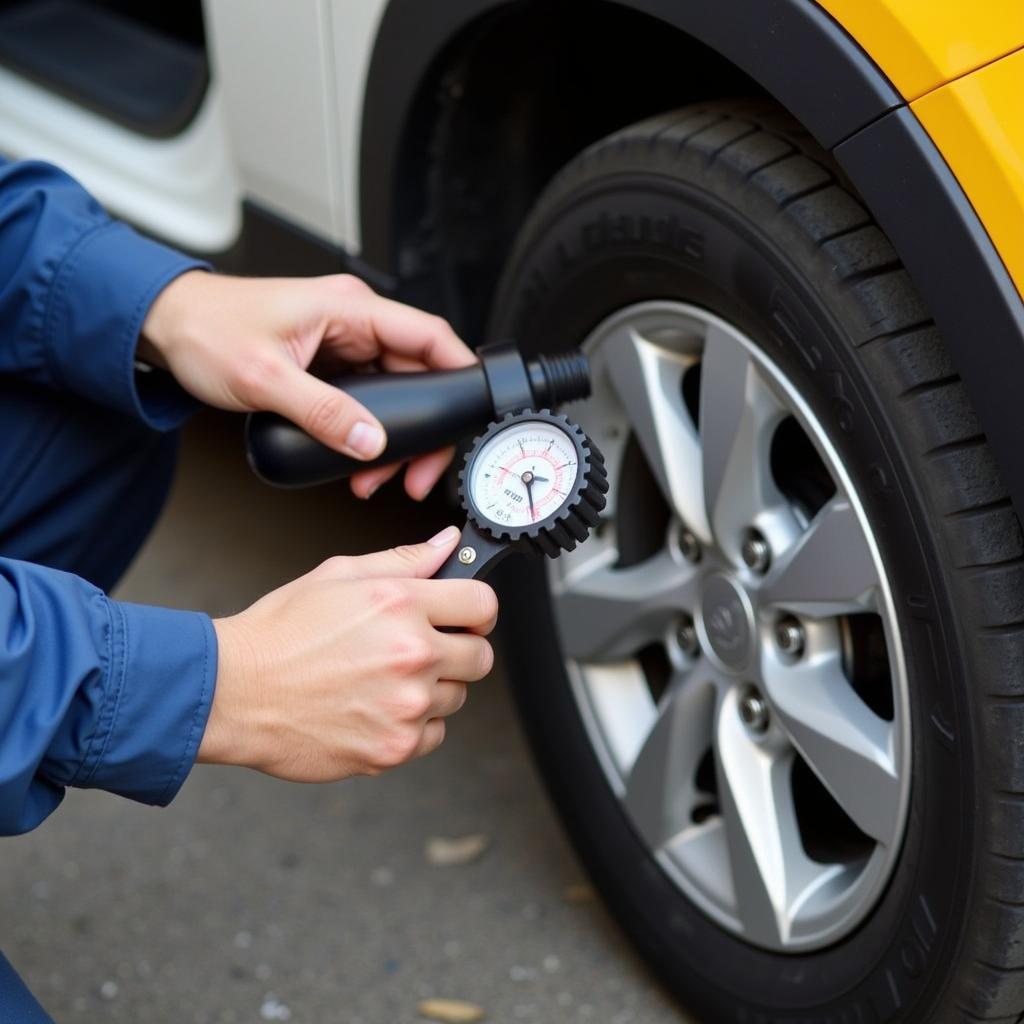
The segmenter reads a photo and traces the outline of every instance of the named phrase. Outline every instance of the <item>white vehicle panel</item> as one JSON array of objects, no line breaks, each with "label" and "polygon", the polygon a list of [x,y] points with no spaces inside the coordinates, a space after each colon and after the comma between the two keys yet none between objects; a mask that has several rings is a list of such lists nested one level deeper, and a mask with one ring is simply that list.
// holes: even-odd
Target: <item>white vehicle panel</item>
[{"label": "white vehicle panel", "polygon": [[[205,7],[211,73],[223,91],[231,147],[238,163],[246,195],[274,212],[332,242],[353,248],[358,239],[353,208],[349,206],[358,158],[358,123],[354,123],[350,93],[362,94],[359,68],[366,67],[374,22],[365,9],[379,6],[379,1],[331,3],[327,0],[207,0]],[[344,68],[345,92],[344,114],[340,113],[335,68]]]},{"label": "white vehicle panel", "polygon": [[79,179],[109,210],[186,249],[214,253],[231,247],[241,231],[241,199],[249,198],[286,220],[356,254],[360,247],[359,168],[365,82],[385,0],[204,0],[211,85],[198,114],[185,131],[172,138],[152,138],[123,127],[8,70],[0,68],[0,152],[12,158],[34,158],[52,161]]},{"label": "white vehicle panel", "polygon": [[343,185],[342,210],[342,240],[350,252],[357,253],[361,248],[360,211],[360,149],[366,80],[380,22],[389,0],[330,0],[337,114],[340,178]]},{"label": "white vehicle panel", "polygon": [[141,228],[191,250],[209,252],[226,249],[237,239],[241,225],[241,185],[227,145],[220,95],[214,86],[209,90],[195,119],[183,133],[171,139],[153,139],[133,132],[72,103],[6,69],[0,68],[0,152],[13,159],[41,159],[59,166],[80,181],[107,209],[134,222]]}]

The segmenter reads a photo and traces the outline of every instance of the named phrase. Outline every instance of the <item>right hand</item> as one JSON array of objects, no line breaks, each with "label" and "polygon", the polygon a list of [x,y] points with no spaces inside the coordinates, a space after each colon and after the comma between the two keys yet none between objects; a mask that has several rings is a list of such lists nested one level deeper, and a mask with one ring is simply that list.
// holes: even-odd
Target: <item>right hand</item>
[{"label": "right hand", "polygon": [[[444,737],[444,718],[460,709],[466,698],[466,683],[484,678],[493,666],[493,651],[485,637],[495,625],[498,604],[492,588],[476,580],[429,580],[456,546],[460,533],[452,526],[428,542],[357,557],[333,557],[308,574],[272,592],[238,615],[214,621],[219,647],[216,692],[198,758],[200,762],[243,765],[292,781],[325,782],[360,774],[374,775],[438,748]],[[460,627],[465,633],[441,633],[438,626]]]},{"label": "right hand", "polygon": [[[386,446],[383,426],[362,404],[309,372],[312,363],[337,372],[343,366],[373,366],[388,373],[456,369],[472,365],[477,359],[444,319],[376,294],[367,284],[350,274],[288,279],[246,279],[193,270],[171,281],[154,301],[144,321],[137,351],[140,358],[170,371],[184,389],[208,405],[235,411],[271,410],[290,419],[327,446],[357,459],[374,459]],[[424,498],[450,463],[455,449],[448,448],[411,459],[405,474],[406,492],[417,501]],[[365,499],[402,468],[396,464],[360,470],[351,479],[354,494]]]}]

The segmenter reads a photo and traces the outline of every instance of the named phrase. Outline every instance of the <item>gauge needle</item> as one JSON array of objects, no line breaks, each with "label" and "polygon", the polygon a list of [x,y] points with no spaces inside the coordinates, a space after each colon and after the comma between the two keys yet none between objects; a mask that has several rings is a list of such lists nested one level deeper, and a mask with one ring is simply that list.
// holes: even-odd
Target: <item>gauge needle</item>
[{"label": "gauge needle", "polygon": [[527,491],[528,502],[532,520],[536,518],[532,495],[532,486],[535,479],[534,475],[531,471],[527,471],[521,474],[521,479]]}]

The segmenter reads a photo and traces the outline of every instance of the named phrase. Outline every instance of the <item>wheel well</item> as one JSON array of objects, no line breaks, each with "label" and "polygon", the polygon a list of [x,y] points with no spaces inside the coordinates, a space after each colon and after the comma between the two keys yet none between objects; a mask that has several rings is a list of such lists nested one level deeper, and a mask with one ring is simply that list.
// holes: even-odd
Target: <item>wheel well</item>
[{"label": "wheel well", "polygon": [[639,119],[704,98],[765,94],[762,88],[718,53],[660,19],[611,3],[576,2],[548,3],[540,1],[507,6],[477,19],[448,44],[422,82],[403,133],[395,188],[392,261],[402,298],[443,312],[468,338],[481,338],[498,276],[519,226],[542,189],[561,166],[592,142]]}]

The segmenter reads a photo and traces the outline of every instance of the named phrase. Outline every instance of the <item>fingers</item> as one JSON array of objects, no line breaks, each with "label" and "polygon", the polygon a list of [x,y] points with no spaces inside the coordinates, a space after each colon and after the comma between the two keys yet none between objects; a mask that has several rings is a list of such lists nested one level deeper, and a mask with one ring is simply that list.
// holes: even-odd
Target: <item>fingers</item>
[{"label": "fingers", "polygon": [[[314,570],[312,574],[324,578],[344,580],[369,579],[392,579],[396,581],[415,579],[426,580],[436,572],[453,550],[460,536],[460,530],[454,526],[449,526],[427,541],[419,544],[405,545],[361,556],[340,556],[329,559]],[[438,584],[446,581],[431,581]]]},{"label": "fingers", "polygon": [[425,725],[419,742],[412,755],[413,759],[424,756],[433,752],[440,747],[444,739],[446,728],[444,718],[432,718]]},{"label": "fingers", "polygon": [[435,685],[431,708],[428,714],[428,719],[436,717],[448,717],[459,711],[465,704],[468,694],[467,683],[448,680],[441,680]]},{"label": "fingers", "polygon": [[404,361],[411,367],[418,362],[422,368],[451,369],[472,365],[476,360],[472,352],[443,318],[378,295],[367,286],[350,275],[335,275],[320,280],[332,291],[334,314],[326,335],[328,343],[335,342],[353,358],[373,358],[367,354],[387,353],[394,364]]},{"label": "fingers", "polygon": [[453,369],[471,365],[476,361],[476,357],[444,319],[395,301],[374,295],[369,308],[369,321],[374,334],[380,341],[384,349],[396,355],[417,361],[428,367],[439,369]]},{"label": "fingers", "polygon": [[394,463],[389,465],[360,471],[351,477],[350,486],[353,494],[357,497],[363,499],[368,499],[385,483],[396,475],[402,469],[402,463]]},{"label": "fingers", "polygon": [[377,419],[366,408],[342,391],[313,376],[293,363],[285,360],[280,371],[280,379],[267,389],[262,406],[288,418],[325,445],[354,458],[371,459],[380,455],[386,444],[385,432]]},{"label": "fingers", "polygon": [[387,372],[394,373],[421,372],[426,369],[425,365],[417,359],[386,351],[381,356],[379,360],[380,367]]},{"label": "fingers", "polygon": [[498,604],[494,589],[482,581],[449,579],[411,581],[405,584],[410,590],[414,600],[424,609],[431,624],[436,627],[455,627],[483,636],[491,632],[497,622]]},{"label": "fingers", "polygon": [[463,682],[476,682],[488,675],[494,664],[493,650],[489,642],[479,635],[465,634],[438,634],[439,641],[440,659],[436,671],[438,678]]},{"label": "fingers", "polygon": [[[416,458],[408,463],[405,478],[405,490],[410,497],[417,501],[424,500],[450,464],[455,452],[455,448],[448,448]],[[389,465],[365,470],[353,475],[350,482],[351,489],[356,498],[369,499],[382,486],[391,479],[402,469],[403,463],[394,463]]]},{"label": "fingers", "polygon": [[430,453],[413,460],[406,471],[404,484],[407,494],[415,500],[420,501],[426,497],[450,464],[455,453],[455,448],[447,448],[436,452]]}]

